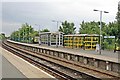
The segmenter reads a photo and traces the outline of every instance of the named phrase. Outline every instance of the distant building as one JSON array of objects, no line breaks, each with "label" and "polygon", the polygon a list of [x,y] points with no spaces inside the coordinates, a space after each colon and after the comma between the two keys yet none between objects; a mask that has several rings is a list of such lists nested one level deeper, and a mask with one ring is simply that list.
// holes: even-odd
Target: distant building
[{"label": "distant building", "polygon": [[96,48],[96,44],[100,43],[99,42],[99,35],[97,34],[71,34],[69,35],[64,35],[64,47],[71,48],[83,48],[85,50],[95,50]]}]

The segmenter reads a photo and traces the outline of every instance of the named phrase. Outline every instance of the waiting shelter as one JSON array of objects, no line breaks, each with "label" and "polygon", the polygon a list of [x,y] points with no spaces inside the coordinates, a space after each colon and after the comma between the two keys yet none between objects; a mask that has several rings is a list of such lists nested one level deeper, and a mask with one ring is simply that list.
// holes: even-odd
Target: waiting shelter
[{"label": "waiting shelter", "polygon": [[42,45],[40,44],[45,44],[49,46],[58,46],[56,47],[61,46],[63,46],[63,32],[43,32],[39,34],[39,44]]}]

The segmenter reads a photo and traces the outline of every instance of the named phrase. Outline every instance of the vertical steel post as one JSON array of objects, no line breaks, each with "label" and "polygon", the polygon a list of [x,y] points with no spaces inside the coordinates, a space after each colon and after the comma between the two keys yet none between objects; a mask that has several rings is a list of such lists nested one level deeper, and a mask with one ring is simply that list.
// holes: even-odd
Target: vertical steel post
[{"label": "vertical steel post", "polygon": [[100,11],[100,43],[99,47],[100,49],[99,54],[101,54],[101,34],[102,22],[102,11]]}]

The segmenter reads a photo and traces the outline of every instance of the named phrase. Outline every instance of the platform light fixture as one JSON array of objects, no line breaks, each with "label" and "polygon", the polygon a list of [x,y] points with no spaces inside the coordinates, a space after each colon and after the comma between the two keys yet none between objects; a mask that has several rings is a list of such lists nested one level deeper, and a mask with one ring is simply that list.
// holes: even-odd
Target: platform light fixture
[{"label": "platform light fixture", "polygon": [[[56,22],[57,24],[57,31],[59,34],[58,24],[63,22],[56,20],[52,20],[52,22]],[[56,47],[58,47],[58,35],[56,33]],[[60,38],[60,37],[59,36],[59,38]]]},{"label": "platform light fixture", "polygon": [[109,12],[100,10],[95,9],[92,11],[99,11],[100,13],[100,36],[99,34],[100,38],[100,42],[99,47],[100,49],[99,54],[101,54],[101,34],[102,22],[102,12],[106,13],[110,13]]},{"label": "platform light fixture", "polygon": [[40,37],[40,25],[36,24],[35,25],[39,27],[38,31],[39,30],[38,32],[39,34],[39,45],[41,45]]}]

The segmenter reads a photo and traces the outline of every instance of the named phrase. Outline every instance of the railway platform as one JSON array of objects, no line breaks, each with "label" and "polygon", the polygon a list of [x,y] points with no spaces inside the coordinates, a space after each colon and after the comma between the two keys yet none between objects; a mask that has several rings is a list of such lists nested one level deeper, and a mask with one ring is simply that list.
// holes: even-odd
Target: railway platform
[{"label": "railway platform", "polygon": [[0,49],[2,52],[1,56],[2,55],[3,56],[2,65],[3,68],[1,69],[3,70],[2,73],[2,78],[27,78],[32,79],[36,78],[41,79],[54,79],[54,77],[40,69],[31,64],[19,57],[4,49],[0,47]]},{"label": "railway platform", "polygon": [[85,50],[78,48],[72,48],[74,49],[70,48],[66,48],[61,46],[55,47],[57,46],[49,46],[45,45],[33,44],[29,44],[35,46],[36,46],[49,48],[59,50],[70,52],[77,54],[88,54],[89,56],[89,54],[93,55],[97,55],[109,57],[114,58],[120,58],[119,54],[118,53],[120,52],[115,52],[112,50],[101,50],[101,54],[98,54],[100,53],[95,50]]},{"label": "railway platform", "polygon": [[[15,46],[13,47],[18,47],[23,50],[32,52],[35,55],[43,55],[56,59],[54,60],[58,59],[64,62],[67,62],[77,66],[81,66],[85,68],[88,68],[92,70],[98,71],[98,72],[111,75],[111,74],[115,76],[119,76],[120,68],[119,70],[120,63],[119,52],[114,53],[113,51],[108,51],[104,50],[100,56],[96,51],[90,50],[88,50],[84,51],[86,50],[77,49],[73,49],[61,47],[52,46],[54,47],[44,45],[32,44],[22,43],[9,40],[6,41],[9,43],[9,44]],[[65,65],[68,67],[73,69],[73,67]],[[90,76],[93,73],[89,73]],[[75,68],[74,68],[75,70],[77,69]],[[56,62],[57,64],[57,61]],[[99,76],[100,78],[100,75]]]},{"label": "railway platform", "polygon": [[109,61],[120,63],[120,53],[119,55],[120,52],[115,52],[114,54],[114,51],[106,50],[102,50],[101,53],[102,54],[100,54],[94,50],[89,50],[75,49],[67,48],[60,46],[58,47],[54,46],[50,46],[44,45],[34,44],[22,43],[9,40],[8,41],[21,44],[25,45],[32,46],[45,49],[57,51],[62,52],[69,53],[75,55],[79,55],[83,56],[88,57],[99,59]]},{"label": "railway platform", "polygon": [[26,76],[24,75],[14,66],[3,56],[2,57],[2,78],[26,78]]}]

